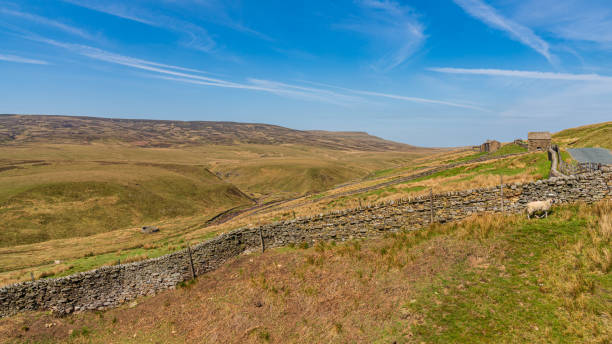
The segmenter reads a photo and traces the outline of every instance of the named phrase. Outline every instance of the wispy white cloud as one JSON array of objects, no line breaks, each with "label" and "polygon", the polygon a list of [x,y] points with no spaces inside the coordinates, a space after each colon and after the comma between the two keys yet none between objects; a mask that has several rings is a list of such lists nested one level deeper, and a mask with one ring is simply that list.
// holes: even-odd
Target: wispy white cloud
[{"label": "wispy white cloud", "polygon": [[217,45],[215,41],[203,27],[186,21],[155,12],[136,6],[131,2],[120,2],[89,0],[62,0],[74,5],[128,20],[154,27],[166,29],[175,32],[179,33],[184,36],[182,44],[190,48],[202,51],[209,52],[213,51]]},{"label": "wispy white cloud", "polygon": [[199,85],[248,90],[256,91],[260,91],[286,97],[311,101],[323,102],[343,106],[350,106],[359,103],[365,103],[365,99],[333,92],[327,90],[303,87],[298,85],[293,85],[269,80],[255,79],[248,79],[248,83],[224,82],[212,82],[198,79],[160,75],[150,75],[153,77],[174,81]]},{"label": "wispy white cloud", "polygon": [[362,0],[358,2],[363,16],[350,22],[337,25],[337,27],[361,33],[371,38],[376,49],[383,49],[388,52],[373,65],[376,69],[388,71],[402,64],[424,45],[426,40],[425,27],[420,21],[415,11],[411,8],[391,0]]},{"label": "wispy white cloud", "polygon": [[33,64],[42,65],[46,65],[49,63],[48,62],[41,60],[34,59],[13,55],[0,54],[0,61],[14,62],[17,63]]},{"label": "wispy white cloud", "polygon": [[352,93],[357,94],[374,97],[379,97],[399,100],[411,102],[415,103],[428,104],[441,105],[485,112],[490,112],[490,111],[482,107],[472,104],[452,102],[450,101],[407,96],[388,93],[359,90],[315,82],[309,81],[302,81],[307,83],[341,90]]},{"label": "wispy white cloud", "polygon": [[454,68],[444,67],[442,68],[429,68],[429,70],[441,73],[454,74],[461,74],[480,75],[525,78],[535,79],[550,80],[581,81],[608,82],[612,82],[612,76],[604,76],[597,74],[580,74],[560,73],[533,71],[507,70],[497,69],[476,69]]},{"label": "wispy white cloud", "polygon": [[610,109],[612,105],[612,99],[609,95],[612,91],[612,83],[572,83],[564,87],[551,91],[547,90],[541,94],[525,96],[512,104],[506,109],[500,112],[500,116],[505,119],[520,119],[533,122],[534,119],[554,119],[547,125],[555,125],[560,129],[576,125],[577,121],[584,124],[610,120]]},{"label": "wispy white cloud", "polygon": [[341,104],[351,104],[364,102],[364,98],[344,94],[320,88],[316,88],[299,85],[294,85],[275,81],[251,78],[247,79],[251,84],[273,90],[278,90],[279,94],[283,94],[285,92],[290,92],[289,94],[296,92],[308,97],[313,100],[319,100]]},{"label": "wispy white cloud", "polygon": [[268,35],[254,29],[246,25],[241,21],[235,18],[241,17],[242,8],[240,2],[223,0],[170,0],[160,0],[175,9],[190,13],[197,13],[196,17],[205,21],[226,27],[236,31],[268,41],[274,41],[274,39]]},{"label": "wispy white cloud", "polygon": [[457,103],[453,102],[423,98],[406,96],[393,94],[376,92],[357,90],[349,90],[355,93],[360,94],[372,96],[388,98],[418,103],[431,104],[442,105],[454,107],[474,110],[486,112],[490,111],[481,107],[473,105]]},{"label": "wispy white cloud", "polygon": [[261,91],[278,95],[314,101],[318,101],[347,106],[359,102],[364,102],[361,98],[321,89],[312,88],[261,79],[247,79],[247,82],[238,82],[206,76],[207,72],[196,69],[160,63],[113,53],[97,48],[85,45],[62,42],[38,36],[27,36],[28,39],[66,49],[74,53],[96,60],[149,72],[151,76],[162,79],[200,85],[227,88]]},{"label": "wispy white cloud", "polygon": [[[366,99],[360,96],[395,99],[417,103],[441,105],[481,111],[489,111],[481,107],[475,105],[439,100],[368,91],[340,87],[324,84],[319,84],[319,88],[284,83],[276,81],[254,78],[248,78],[244,83],[206,76],[207,72],[196,69],[160,63],[109,52],[98,48],[80,44],[68,43],[33,35],[26,38],[69,50],[75,53],[92,59],[145,71],[150,72],[152,77],[180,82],[215,87],[261,91],[283,96],[308,100],[325,102],[345,106],[366,102]],[[330,90],[330,88],[343,91],[339,92]],[[314,85],[318,83],[310,83]]]},{"label": "wispy white cloud", "polygon": [[106,62],[144,70],[154,72],[182,77],[186,77],[221,83],[226,81],[200,75],[186,73],[189,72],[207,74],[207,72],[195,69],[178,66],[163,64],[113,53],[97,48],[86,45],[69,43],[59,41],[34,35],[26,36],[26,38],[58,47],[64,48],[80,55]]},{"label": "wispy white cloud", "polygon": [[62,0],[65,2],[81,7],[100,12],[121,18],[152,26],[158,26],[162,24],[156,21],[152,14],[145,12],[129,3],[115,3],[111,1],[81,0]]},{"label": "wispy white cloud", "polygon": [[525,0],[514,3],[511,9],[514,13],[514,17],[519,21],[533,27],[547,31],[560,38],[568,40],[593,42],[607,44],[612,43],[612,9],[609,0]]},{"label": "wispy white cloud", "polygon": [[80,28],[75,27],[61,22],[37,15],[17,10],[5,8],[0,8],[0,14],[17,18],[60,30],[64,32],[90,40],[94,38],[93,35]]},{"label": "wispy white cloud", "polygon": [[470,15],[480,20],[491,27],[506,32],[512,38],[531,48],[546,58],[548,61],[553,62],[553,56],[550,51],[550,47],[547,42],[533,32],[530,28],[516,22],[502,15],[492,7],[481,0],[454,0],[454,2]]}]

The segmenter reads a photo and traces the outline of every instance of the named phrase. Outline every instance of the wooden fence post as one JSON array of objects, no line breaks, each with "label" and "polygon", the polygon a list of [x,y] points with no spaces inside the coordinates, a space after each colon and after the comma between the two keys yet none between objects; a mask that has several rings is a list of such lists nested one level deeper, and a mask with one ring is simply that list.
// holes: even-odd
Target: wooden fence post
[{"label": "wooden fence post", "polygon": [[193,264],[192,254],[190,246],[190,245],[189,241],[187,244],[188,258],[189,256],[190,265],[192,280],[194,280],[196,276],[195,273],[194,262]]},{"label": "wooden fence post", "polygon": [[30,276],[33,283],[35,280],[35,279],[34,275],[32,271],[30,271]]},{"label": "wooden fence post", "polygon": [[259,230],[259,232],[261,244],[262,252],[263,254],[265,251],[265,244],[263,235],[262,231],[262,227],[260,225]]},{"label": "wooden fence post", "polygon": [[433,188],[430,188],[430,224],[433,224],[434,220],[434,211],[433,194]]}]

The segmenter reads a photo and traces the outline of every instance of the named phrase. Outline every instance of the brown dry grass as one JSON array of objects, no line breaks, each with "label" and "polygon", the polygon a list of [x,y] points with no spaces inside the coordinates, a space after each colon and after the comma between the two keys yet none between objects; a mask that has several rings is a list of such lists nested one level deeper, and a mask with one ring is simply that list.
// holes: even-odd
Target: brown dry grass
[{"label": "brown dry grass", "polygon": [[[415,252],[407,252],[404,246],[391,247],[384,241],[367,243],[359,241],[336,247],[323,243],[309,250],[274,250],[262,255],[257,254],[240,257],[216,271],[199,278],[197,283],[178,290],[165,292],[156,297],[140,301],[135,308],[126,307],[105,312],[102,318],[93,317],[88,314],[76,315],[67,319],[55,319],[44,315],[32,323],[25,317],[17,317],[0,324],[0,333],[27,323],[28,329],[23,338],[41,339],[50,334],[56,339],[73,340],[68,333],[84,328],[99,330],[101,326],[109,326],[109,331],[101,331],[92,338],[76,338],[76,342],[95,340],[97,342],[146,342],[162,338],[163,342],[254,343],[269,342],[370,342],[400,321],[405,325],[417,324],[422,321],[421,316],[401,305],[412,299],[412,284],[445,271],[458,259],[464,259],[468,252],[475,249],[469,245],[450,246],[440,238],[418,247]],[[400,336],[410,339],[411,333],[407,327],[400,330]],[[418,239],[409,239],[414,247],[420,245]],[[49,328],[44,326],[50,323],[56,324]]]},{"label": "brown dry grass", "polygon": [[[204,164],[224,178],[224,174],[241,168],[243,179],[240,183],[247,189],[270,189],[266,197],[287,197],[317,189],[364,175],[378,168],[388,166],[401,166],[426,153],[398,152],[342,151],[296,145],[255,145],[205,146],[174,148],[142,148],[109,143],[95,143],[88,145],[62,144],[33,144],[0,147],[0,166],[18,166],[19,168],[4,170],[0,176],[0,202],[42,184],[53,185],[60,183],[109,183],[119,188],[139,186],[148,191],[157,192],[159,188],[142,184],[157,179],[163,187],[166,177],[181,178],[189,182],[205,183],[190,173],[184,173]],[[240,204],[216,200],[196,214],[155,219],[143,219],[129,211],[135,222],[123,225],[111,232],[91,235],[94,228],[108,230],[109,226],[103,225],[92,226],[83,222],[81,216],[71,216],[68,210],[76,214],[88,213],[88,209],[107,209],[118,202],[116,195],[107,195],[79,201],[65,200],[60,203],[43,194],[37,199],[23,199],[32,204],[18,209],[14,203],[0,209],[0,214],[6,220],[20,221],[26,218],[36,219],[62,215],[67,224],[71,221],[90,232],[64,231],[59,235],[89,235],[82,238],[68,238],[0,248],[0,285],[30,279],[30,271],[36,275],[51,268],[51,262],[57,259],[64,261],[78,260],[91,253],[98,255],[141,247],[147,250],[157,250],[159,240],[168,248],[182,246],[183,235],[204,226],[210,217]],[[142,236],[135,227],[142,224],[156,225],[163,230],[153,237]],[[33,223],[24,226],[20,234],[33,236],[42,231]],[[193,240],[203,240],[218,228],[207,228],[189,238]],[[273,173],[252,177],[253,172],[268,166],[275,166]],[[174,193],[186,190],[174,190],[168,195],[182,200],[184,195]],[[313,167],[311,175],[299,175],[308,167]],[[211,189],[211,199],[220,196],[217,189]],[[320,174],[331,174],[336,177],[323,180]],[[280,179],[293,182],[285,185],[275,184]],[[291,167],[295,162],[301,162],[300,168]],[[295,187],[296,191],[286,193]]]},{"label": "brown dry grass", "polygon": [[[358,195],[342,203],[333,203],[330,207],[330,201],[311,202],[293,209],[282,209],[286,206],[290,207],[292,203],[283,204],[283,208],[272,207],[267,213],[254,215],[244,214],[223,225],[203,227],[209,215],[174,218],[150,224],[158,225],[163,230],[154,237],[143,236],[136,228],[123,229],[84,238],[76,238],[61,240],[54,240],[41,243],[0,249],[0,264],[6,271],[0,273],[0,284],[6,284],[30,279],[30,272],[37,274],[50,268],[49,262],[58,259],[63,261],[78,260],[91,253],[98,255],[137,247],[157,251],[162,246],[169,250],[182,247],[181,240],[196,242],[209,238],[212,233],[218,233],[247,225],[255,225],[302,216],[309,216],[330,210],[352,208],[363,204],[396,199],[403,197],[412,197],[428,192],[424,190],[420,191],[407,188],[398,188],[398,192],[387,195],[372,195],[365,198]],[[499,177],[483,174],[475,176],[472,180],[462,180],[463,175],[430,179],[415,184],[422,187],[433,187],[435,192],[496,185]],[[505,182],[524,181],[534,178],[524,174],[505,177]],[[117,256],[100,261],[98,266],[116,262]],[[519,168],[519,162],[510,160],[511,166]],[[434,162],[444,159],[445,154],[438,156]],[[166,242],[165,246],[159,245],[160,241]],[[478,167],[484,163],[471,164]],[[362,157],[361,159],[370,159],[373,157]],[[77,154],[84,154],[79,149]],[[91,264],[91,268],[97,267]],[[452,152],[446,154],[457,154]]]},{"label": "brown dry grass", "polygon": [[187,283],[181,288],[104,312],[88,312],[57,319],[42,313],[23,314],[0,321],[0,337],[24,341],[131,343],[154,342],[258,343],[367,342],[508,342],[547,343],[561,340],[605,343],[611,332],[606,280],[610,273],[585,252],[594,247],[605,248],[609,246],[612,205],[602,202],[592,207],[582,204],[555,209],[549,219],[527,221],[523,215],[502,216],[491,214],[471,217],[459,223],[436,225],[426,230],[394,234],[378,240],[359,240],[338,244],[321,242],[308,249],[282,248],[238,257],[218,270],[200,277],[196,283]]},{"label": "brown dry grass", "polygon": [[[232,221],[223,225],[213,228],[217,231],[223,231],[227,228],[235,228],[248,225],[259,225],[275,221],[292,219],[296,217],[311,216],[333,210],[348,209],[368,204],[397,200],[403,198],[422,196],[429,194],[430,188],[435,193],[499,186],[500,175],[484,174],[475,175],[471,174],[461,174],[449,177],[439,177],[416,182],[397,187],[391,192],[384,192],[379,194],[347,196],[341,203],[328,200],[304,203],[304,198],[291,202],[283,203],[281,207],[273,207],[260,214],[251,215],[247,213],[238,217]],[[538,177],[526,171],[522,173],[502,177],[505,184],[515,183],[521,183],[535,181]],[[189,238],[195,238],[202,232],[212,228],[208,228],[191,233]],[[521,169],[522,162],[513,162],[512,167]],[[359,184],[360,188],[368,184]],[[414,186],[421,188],[415,191]]]}]

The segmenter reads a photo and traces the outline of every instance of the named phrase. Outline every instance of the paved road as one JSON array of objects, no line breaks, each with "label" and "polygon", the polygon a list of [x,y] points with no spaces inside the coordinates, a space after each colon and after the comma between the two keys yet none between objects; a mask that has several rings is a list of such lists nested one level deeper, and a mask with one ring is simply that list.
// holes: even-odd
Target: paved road
[{"label": "paved road", "polygon": [[568,151],[574,159],[581,163],[593,163],[612,164],[612,155],[610,151],[606,149],[602,148],[577,148],[575,149],[568,149]]}]

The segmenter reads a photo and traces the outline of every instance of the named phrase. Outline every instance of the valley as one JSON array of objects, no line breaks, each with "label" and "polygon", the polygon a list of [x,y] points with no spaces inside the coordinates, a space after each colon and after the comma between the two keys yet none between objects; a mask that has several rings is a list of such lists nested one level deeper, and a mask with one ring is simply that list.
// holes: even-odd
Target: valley
[{"label": "valley", "polygon": [[[470,148],[436,149],[387,144],[382,151],[369,150],[381,142],[363,134],[349,135],[350,143],[334,141],[338,146],[309,142],[276,144],[262,143],[199,144],[177,145],[175,141],[159,147],[160,135],[154,145],[133,145],[132,136],[117,135],[121,138],[111,142],[88,134],[88,141],[77,142],[78,135],[65,142],[59,143],[24,129],[19,139],[0,146],[0,216],[4,227],[0,235],[0,284],[65,276],[101,267],[140,261],[172,253],[236,229],[326,214],[438,193],[494,187],[501,183],[526,183],[549,178],[550,164],[545,152],[529,152],[524,148],[511,143],[492,153],[476,152]],[[415,233],[389,234],[391,239],[357,239],[342,243],[320,243],[314,248],[277,248],[257,256],[257,264],[244,276],[245,264],[252,264],[254,253],[234,259],[227,266],[198,278],[196,290],[204,286],[212,296],[221,285],[246,295],[244,308],[257,295],[270,311],[283,313],[298,302],[294,297],[312,300],[313,312],[321,313],[319,297],[336,298],[319,292],[327,278],[336,279],[359,260],[368,257],[356,271],[358,275],[370,271],[367,283],[384,284],[399,277],[404,269],[416,272],[410,282],[423,288],[413,292],[397,290],[398,294],[383,301],[378,292],[362,290],[357,294],[371,295],[379,305],[395,300],[425,300],[430,278],[441,278],[431,286],[442,285],[466,263],[483,271],[479,266],[491,258],[500,266],[508,266],[514,258],[496,255],[482,256],[502,241],[482,242],[481,229],[496,238],[506,230],[521,231],[528,224],[515,215],[501,219],[490,214],[468,219],[460,224],[430,226]],[[333,325],[305,325],[311,338],[326,337],[315,328],[327,328],[330,338],[368,339],[363,333],[377,333],[383,338],[425,338],[433,330],[425,328],[445,319],[422,318],[434,309],[420,306],[411,310],[388,307],[383,311],[394,319],[401,312],[399,323],[389,323],[380,328],[372,322],[359,332],[353,320],[344,319],[333,311],[325,315]],[[47,319],[62,329],[56,336],[70,342],[88,341],[90,330],[103,339],[105,328],[121,333],[132,331],[131,309],[122,307],[107,314],[114,319],[127,316],[120,326],[92,322],[89,313],[74,316],[75,326]],[[262,335],[277,338],[297,329],[292,327],[278,328],[266,322],[253,329],[249,322],[234,325],[245,333],[226,332],[219,324],[227,321],[220,317],[205,335],[217,338],[243,336],[248,342],[257,342]],[[184,325],[183,320],[161,320],[152,309],[147,313],[162,324],[151,333],[172,342],[204,334],[181,327],[182,336],[174,338],[163,331]],[[145,301],[137,310],[165,299],[169,307],[196,306],[180,297],[193,298],[191,286]],[[21,315],[0,323],[0,333],[25,322],[39,327],[28,315]],[[605,123],[588,130],[572,132],[572,140],[598,142],[596,138],[579,136],[605,132]],[[550,222],[560,225],[580,208],[568,206]],[[486,332],[464,336],[448,328],[444,338],[486,338]],[[584,234],[591,217],[585,215],[571,230]],[[278,261],[292,262],[277,273],[263,267]],[[23,334],[28,338],[44,338],[54,331],[37,330]],[[151,234],[141,233],[140,226],[155,225],[161,231]],[[458,286],[473,283],[471,273],[458,278]],[[395,249],[400,240],[411,242],[405,254]],[[290,276],[310,273],[309,282],[293,280]],[[320,269],[319,261],[330,261],[330,271],[309,271]],[[553,137],[563,147],[568,147],[562,132]],[[270,299],[269,290],[283,293],[283,299]],[[466,317],[465,310],[458,308],[453,316]],[[542,323],[555,334],[557,324]],[[352,261],[345,261],[345,253],[362,246],[349,256]],[[387,266],[387,274],[374,273],[381,266]],[[586,211],[601,212],[605,203]],[[422,268],[430,264],[433,271],[423,274]],[[424,263],[426,253],[434,262]],[[345,283],[358,283],[351,276]],[[443,250],[431,253],[427,247]],[[448,250],[460,250],[447,257]],[[337,297],[351,297],[340,292]],[[241,277],[226,280],[228,275]],[[360,306],[361,312],[370,311]]]}]

